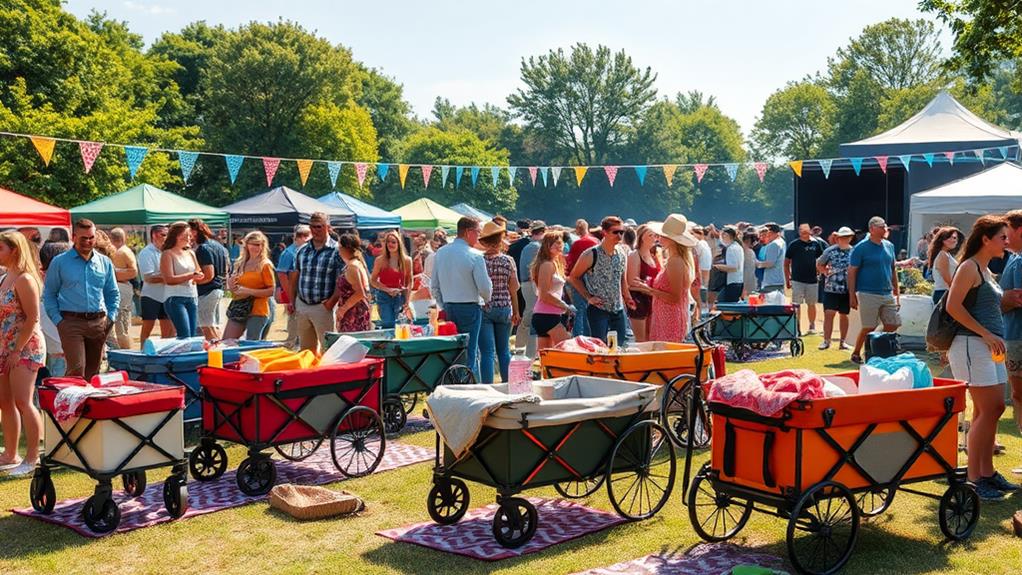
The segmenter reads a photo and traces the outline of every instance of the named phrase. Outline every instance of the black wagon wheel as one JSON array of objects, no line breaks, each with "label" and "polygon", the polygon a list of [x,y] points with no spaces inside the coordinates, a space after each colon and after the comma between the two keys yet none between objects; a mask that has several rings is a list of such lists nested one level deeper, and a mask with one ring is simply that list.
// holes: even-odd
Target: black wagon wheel
[{"label": "black wagon wheel", "polygon": [[198,481],[214,481],[223,475],[227,468],[227,454],[223,447],[216,443],[209,441],[203,441],[195,447],[189,455],[188,465],[191,476]]},{"label": "black wagon wheel", "polygon": [[114,530],[119,525],[121,514],[116,502],[108,496],[104,495],[92,495],[85,503],[82,509],[82,517],[89,529],[96,533],[108,533]]},{"label": "black wagon wheel", "polygon": [[501,500],[492,524],[492,530],[494,537],[499,544],[506,548],[517,548],[527,543],[534,535],[538,525],[538,513],[534,505],[524,498],[509,497]]},{"label": "black wagon wheel", "polygon": [[406,416],[411,414],[418,403],[419,397],[419,393],[414,393],[402,394],[400,397],[401,405]]},{"label": "black wagon wheel", "polygon": [[48,469],[41,467],[37,467],[34,473],[30,486],[30,498],[32,507],[36,512],[44,514],[50,514],[55,506],[56,498],[55,487]]},{"label": "black wagon wheel", "polygon": [[317,450],[323,441],[323,437],[321,436],[315,439],[274,446],[275,451],[287,460],[296,462],[305,460]]},{"label": "black wagon wheel", "polygon": [[742,501],[725,492],[716,489],[709,477],[709,466],[707,463],[695,477],[688,493],[687,507],[690,521],[697,534],[704,540],[710,542],[723,542],[733,537],[743,529],[752,513],[753,505],[749,500]]},{"label": "black wagon wheel", "polygon": [[165,507],[171,517],[176,519],[181,517],[189,508],[187,482],[184,476],[175,474],[170,476],[164,481],[163,488],[163,498]]},{"label": "black wagon wheel", "polygon": [[801,357],[804,353],[804,345],[801,339],[793,339],[789,345],[790,349],[790,353],[792,357]]},{"label": "black wagon wheel", "polygon": [[331,438],[331,455],[336,468],[349,477],[361,477],[372,473],[382,460],[386,445],[385,431],[383,421],[376,412],[365,406],[356,406],[345,413],[334,427]]},{"label": "black wagon wheel", "polygon": [[121,474],[123,490],[132,497],[140,497],[144,492],[147,485],[147,479],[145,470],[139,471],[132,471]]},{"label": "black wagon wheel", "polygon": [[383,420],[386,433],[391,434],[399,433],[406,426],[408,413],[404,409],[403,398],[393,397],[389,397],[383,400],[382,409]]},{"label": "black wagon wheel", "polygon": [[968,483],[960,482],[953,482],[941,497],[938,510],[940,529],[948,539],[957,541],[968,538],[974,530],[979,520],[980,514],[980,501],[974,487]]},{"label": "black wagon wheel", "polygon": [[890,507],[896,491],[894,487],[890,488],[869,489],[858,494],[856,498],[856,504],[862,517],[869,518],[875,517],[886,511]]},{"label": "black wagon wheel", "polygon": [[447,368],[443,373],[437,385],[473,385],[477,383],[474,374],[466,365],[456,364]]},{"label": "black wagon wheel", "polygon": [[274,462],[268,457],[260,454],[249,457],[242,461],[237,470],[236,481],[239,488],[245,495],[252,496],[264,495],[270,491],[275,483],[277,474]]},{"label": "black wagon wheel", "polygon": [[632,425],[619,438],[614,446],[607,470],[607,486],[611,504],[619,515],[631,520],[641,520],[653,516],[666,504],[672,491],[676,472],[675,447],[664,427],[652,420],[645,420]]},{"label": "black wagon wheel", "polygon": [[469,491],[465,482],[457,478],[436,478],[427,498],[427,509],[430,516],[437,524],[448,525],[458,522],[467,512],[470,499]]},{"label": "black wagon wheel", "polygon": [[580,499],[585,498],[593,494],[603,485],[606,475],[601,473],[594,476],[558,483],[554,485],[555,490],[563,497],[570,499]]},{"label": "black wagon wheel", "polygon": [[690,407],[694,386],[700,384],[697,378],[691,375],[686,374],[675,377],[664,389],[660,409],[660,422],[667,430],[669,437],[676,446],[683,447],[688,445],[690,435],[694,441],[693,448],[702,449],[709,446],[712,432],[710,415],[704,401],[696,406],[696,422],[694,435],[689,433]]},{"label": "black wagon wheel", "polygon": [[859,529],[859,511],[852,494],[844,485],[831,481],[824,481],[813,486],[800,497],[793,510],[788,523],[786,539],[789,558],[799,573],[814,575],[834,574],[843,567],[853,552]]}]

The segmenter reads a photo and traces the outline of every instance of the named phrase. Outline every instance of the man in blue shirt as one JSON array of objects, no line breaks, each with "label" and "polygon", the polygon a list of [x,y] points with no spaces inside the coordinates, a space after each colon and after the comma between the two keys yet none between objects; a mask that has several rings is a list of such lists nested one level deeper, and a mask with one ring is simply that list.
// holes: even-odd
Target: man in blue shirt
[{"label": "man in blue shirt", "polygon": [[[311,236],[311,230],[307,224],[299,224],[294,227],[293,242],[281,253],[277,268],[278,280],[276,297],[278,302],[286,306],[294,301],[294,295],[287,291],[290,287],[289,274],[295,271],[295,256],[298,250],[306,244]],[[293,312],[287,311],[287,328],[288,338],[285,343],[286,347],[293,349],[297,347],[298,341],[297,316]]]},{"label": "man in blue shirt", "polygon": [[784,259],[787,247],[781,235],[782,228],[777,223],[768,223],[763,226],[765,232],[764,237],[765,243],[761,250],[763,257],[762,261],[756,261],[756,267],[763,270],[763,277],[760,292],[765,293],[777,291],[783,292],[785,288]]},{"label": "man in blue shirt", "polygon": [[57,328],[67,365],[66,374],[70,376],[77,375],[89,379],[99,371],[103,347],[116,318],[120,297],[116,282],[114,266],[110,259],[94,250],[96,231],[94,223],[86,218],[75,221],[72,238],[74,248],[54,258],[47,271],[43,294],[44,309]]},{"label": "man in blue shirt", "polygon": [[[1009,259],[1000,277],[1000,284],[1003,290],[1002,306],[1004,329],[1004,337],[1006,345],[1006,366],[1008,373],[1014,421],[1022,431],[1022,210],[1014,210],[1004,214],[1008,224],[1009,249],[1013,254]],[[1022,474],[1022,467],[1013,471]]]},{"label": "man in blue shirt", "polygon": [[525,302],[515,337],[515,345],[517,349],[525,348],[525,355],[530,358],[535,358],[537,350],[537,337],[531,333],[533,309],[538,296],[531,278],[531,265],[539,250],[542,240],[547,228],[545,223],[539,219],[531,222],[529,242],[522,249],[519,259],[516,263],[520,288]]},{"label": "man in blue shirt", "polygon": [[901,324],[899,313],[900,295],[898,280],[895,268],[895,252],[893,244],[886,240],[887,225],[884,219],[875,215],[869,221],[869,235],[854,247],[850,256],[847,281],[848,287],[850,308],[859,310],[861,326],[851,358],[852,363],[862,363],[861,350],[868,334],[876,329],[878,323],[882,323],[885,332],[895,332]]}]

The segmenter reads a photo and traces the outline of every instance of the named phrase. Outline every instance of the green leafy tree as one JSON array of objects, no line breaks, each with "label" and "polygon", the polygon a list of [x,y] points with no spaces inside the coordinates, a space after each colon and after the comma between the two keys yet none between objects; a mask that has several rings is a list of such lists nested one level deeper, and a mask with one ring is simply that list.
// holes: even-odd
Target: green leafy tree
[{"label": "green leafy tree", "polygon": [[784,88],[775,92],[768,98],[756,123],[752,135],[757,151],[773,158],[815,158],[833,133],[836,107],[832,97],[822,86],[806,81],[789,84]]},{"label": "green leafy tree", "polygon": [[913,20],[894,18],[865,27],[859,36],[851,40],[847,46],[838,49],[834,58],[828,59],[830,82],[839,90],[848,86],[858,71],[862,71],[881,88],[887,90],[899,90],[931,82],[941,76],[942,50],[937,29],[932,22],[921,19]]},{"label": "green leafy tree", "polygon": [[202,21],[189,24],[177,33],[167,32],[154,42],[149,51],[150,56],[160,56],[178,65],[172,76],[188,106],[186,112],[177,117],[164,117],[165,121],[176,122],[183,125],[195,123],[205,112],[203,97],[200,87],[200,80],[208,68],[209,60],[215,45],[224,40],[231,34],[222,26],[211,26]]},{"label": "green leafy tree", "polygon": [[691,90],[686,93],[679,92],[676,96],[676,104],[683,113],[692,113],[704,107],[717,108],[716,97],[711,95],[708,96],[697,90]]},{"label": "green leafy tree", "polygon": [[[1022,59],[1022,9],[1016,0],[921,0],[920,9],[937,14],[938,18],[950,27],[954,36],[953,55],[947,63],[949,70],[964,70],[974,82],[980,82],[992,75],[1002,60],[1017,61]],[[1016,82],[1022,82],[1022,77],[1016,75]]]},{"label": "green leafy tree", "polygon": [[411,133],[416,127],[411,118],[411,106],[404,98],[402,85],[378,71],[358,64],[360,71],[360,89],[356,101],[370,113],[377,135],[379,146],[379,156],[383,158],[393,158],[401,139]]}]

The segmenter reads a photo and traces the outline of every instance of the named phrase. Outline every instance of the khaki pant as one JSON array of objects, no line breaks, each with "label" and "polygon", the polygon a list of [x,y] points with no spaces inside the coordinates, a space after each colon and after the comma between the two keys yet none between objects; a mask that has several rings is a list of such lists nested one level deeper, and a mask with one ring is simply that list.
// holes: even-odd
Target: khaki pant
[{"label": "khaki pant", "polygon": [[66,376],[78,375],[88,379],[99,373],[103,349],[107,336],[112,326],[105,316],[89,320],[67,316],[56,326],[59,334],[66,361]]},{"label": "khaki pant", "polygon": [[133,339],[130,334],[130,330],[134,309],[134,290],[131,284],[127,282],[117,282],[120,298],[118,313],[114,324],[113,337],[107,338],[113,341],[118,349],[133,349]]},{"label": "khaki pant", "polygon": [[326,332],[335,330],[334,313],[332,309],[327,309],[322,303],[310,305],[298,299],[295,305],[295,315],[300,348],[304,350],[310,350],[318,353],[324,339]]},{"label": "khaki pant", "polygon": [[290,349],[294,349],[298,347],[298,342],[299,338],[298,333],[297,309],[295,313],[285,312],[287,317],[287,325],[286,327],[288,336],[284,346]]}]

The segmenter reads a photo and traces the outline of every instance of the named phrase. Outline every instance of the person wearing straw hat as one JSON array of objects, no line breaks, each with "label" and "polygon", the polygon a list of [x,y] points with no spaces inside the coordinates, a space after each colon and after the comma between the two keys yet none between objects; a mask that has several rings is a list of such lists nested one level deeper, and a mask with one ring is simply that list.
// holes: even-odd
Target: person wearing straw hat
[{"label": "person wearing straw hat", "polygon": [[478,243],[484,248],[483,258],[492,284],[491,298],[484,305],[479,342],[481,383],[494,383],[494,363],[498,363],[501,382],[508,382],[511,355],[510,350],[510,339],[513,326],[519,323],[519,309],[516,294],[519,286],[519,282],[514,260],[502,252],[506,230],[504,226],[495,221],[484,222]]},{"label": "person wearing straw hat", "polygon": [[698,244],[698,239],[690,232],[688,220],[682,214],[670,214],[663,223],[653,222],[648,225],[660,238],[666,261],[648,289],[648,294],[653,298],[649,332],[650,341],[683,342],[688,333],[690,300],[699,295],[692,293],[695,272],[693,256],[693,250]]},{"label": "person wearing straw hat", "polygon": [[828,247],[817,260],[817,269],[825,277],[823,305],[824,311],[823,340],[819,347],[820,351],[830,348],[835,314],[839,316],[839,346],[841,350],[851,349],[846,341],[849,324],[850,303],[848,290],[847,277],[851,251],[851,242],[855,232],[845,225],[835,232],[836,243]]}]

